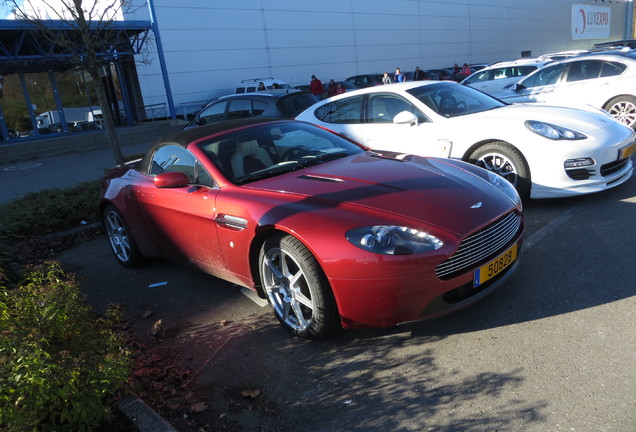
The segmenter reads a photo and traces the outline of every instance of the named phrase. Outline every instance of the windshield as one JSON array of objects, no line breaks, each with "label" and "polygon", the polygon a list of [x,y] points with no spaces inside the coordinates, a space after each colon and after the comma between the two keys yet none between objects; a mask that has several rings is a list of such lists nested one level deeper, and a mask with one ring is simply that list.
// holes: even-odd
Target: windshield
[{"label": "windshield", "polygon": [[218,136],[212,141],[203,142],[198,145],[227,179],[237,184],[243,184],[307,167],[363,152],[363,149],[338,135],[315,126],[300,122],[278,122],[264,124]]},{"label": "windshield", "polygon": [[408,92],[438,114],[445,117],[454,117],[486,111],[501,107],[507,104],[470,87],[453,83],[437,83],[430,85],[425,85],[408,90]]}]

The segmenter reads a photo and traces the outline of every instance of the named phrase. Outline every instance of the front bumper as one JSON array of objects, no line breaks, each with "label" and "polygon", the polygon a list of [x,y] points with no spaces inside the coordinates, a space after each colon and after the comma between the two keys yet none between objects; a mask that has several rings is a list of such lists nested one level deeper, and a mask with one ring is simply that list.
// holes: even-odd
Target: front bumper
[{"label": "front bumper", "polygon": [[[434,271],[427,273],[409,273],[401,278],[379,279],[329,279],[337,301],[343,327],[348,328],[386,327],[408,322],[431,318],[459,310],[475,302],[493,292],[513,274],[519,262],[519,257],[512,264],[496,276],[477,288],[473,288],[474,271],[478,266],[447,281],[439,280]],[[511,245],[517,243],[517,248],[521,249],[522,239],[518,237]]]},{"label": "front bumper", "polygon": [[624,183],[630,179],[633,173],[633,162],[629,159],[622,169],[607,176],[596,175],[586,180],[579,180],[565,179],[561,185],[552,186],[552,185],[539,184],[533,183],[530,198],[554,198],[567,197],[590,194],[599,192],[616,187]]}]

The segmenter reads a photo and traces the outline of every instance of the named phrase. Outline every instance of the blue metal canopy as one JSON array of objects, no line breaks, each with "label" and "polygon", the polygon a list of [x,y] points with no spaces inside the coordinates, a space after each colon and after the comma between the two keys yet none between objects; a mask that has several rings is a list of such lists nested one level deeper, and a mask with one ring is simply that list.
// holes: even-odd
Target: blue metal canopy
[{"label": "blue metal canopy", "polygon": [[[64,70],[79,66],[78,61],[84,53],[75,49],[83,44],[67,42],[79,41],[81,35],[77,23],[63,20],[46,20],[42,22],[46,29],[36,24],[18,20],[0,20],[0,74],[38,72],[50,70]],[[94,21],[88,23],[89,31],[100,37],[103,42],[98,48],[98,57],[109,62],[115,62],[119,59],[128,58],[140,53],[144,43],[147,39],[152,24],[148,21],[116,21],[100,22]]]}]

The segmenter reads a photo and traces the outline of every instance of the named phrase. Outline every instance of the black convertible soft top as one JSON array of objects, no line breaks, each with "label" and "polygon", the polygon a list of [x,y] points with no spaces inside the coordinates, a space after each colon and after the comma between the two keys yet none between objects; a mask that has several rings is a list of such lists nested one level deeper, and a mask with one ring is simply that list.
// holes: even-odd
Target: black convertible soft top
[{"label": "black convertible soft top", "polygon": [[243,127],[272,122],[275,121],[290,121],[279,118],[267,117],[252,117],[254,118],[241,119],[218,122],[177,132],[171,135],[165,137],[158,141],[158,145],[168,142],[185,146],[194,141],[223,132]]}]

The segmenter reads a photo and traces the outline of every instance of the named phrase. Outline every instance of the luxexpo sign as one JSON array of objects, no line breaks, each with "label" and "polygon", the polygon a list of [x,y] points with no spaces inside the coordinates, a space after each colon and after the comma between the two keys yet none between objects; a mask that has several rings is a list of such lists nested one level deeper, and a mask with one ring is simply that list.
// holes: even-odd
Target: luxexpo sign
[{"label": "luxexpo sign", "polygon": [[610,37],[611,8],[602,6],[594,6],[586,4],[572,4],[572,39],[606,39]]}]

